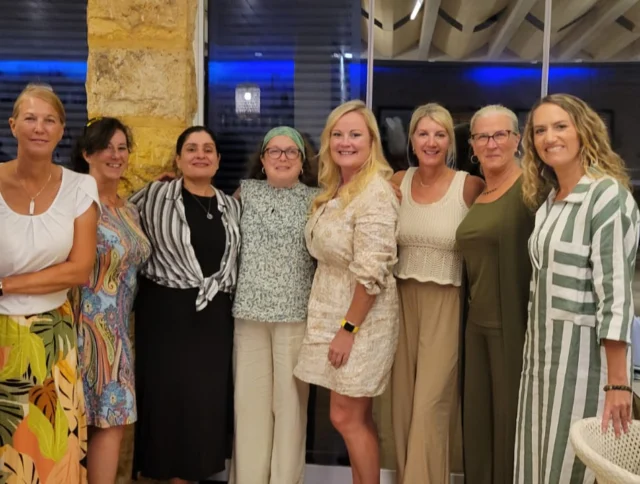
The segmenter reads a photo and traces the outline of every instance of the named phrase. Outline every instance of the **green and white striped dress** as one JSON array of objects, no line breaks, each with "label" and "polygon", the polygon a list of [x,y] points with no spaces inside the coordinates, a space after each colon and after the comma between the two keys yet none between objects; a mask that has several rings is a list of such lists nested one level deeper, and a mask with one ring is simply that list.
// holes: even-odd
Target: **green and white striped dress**
[{"label": "green and white striped dress", "polygon": [[[556,193],[552,192],[536,215],[535,228],[529,240],[529,252],[533,268],[529,306],[529,315],[520,388],[515,456],[515,484],[555,484],[594,483],[594,476],[575,455],[568,439],[571,424],[577,420],[602,414],[604,403],[603,385],[607,384],[607,364],[602,339],[630,342],[630,329],[634,312],[632,286],[639,235],[639,210],[630,192],[610,176],[594,179],[585,175],[566,199],[554,203]],[[631,356],[628,350],[628,366],[630,374]]]}]

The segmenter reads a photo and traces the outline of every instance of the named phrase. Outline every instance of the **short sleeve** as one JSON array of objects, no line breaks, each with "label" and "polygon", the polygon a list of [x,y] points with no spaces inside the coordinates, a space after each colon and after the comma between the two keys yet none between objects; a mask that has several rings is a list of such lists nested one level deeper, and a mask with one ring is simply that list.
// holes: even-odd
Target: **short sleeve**
[{"label": "short sleeve", "polygon": [[591,221],[592,240],[591,247],[591,261],[596,307],[596,328],[599,341],[603,339],[630,342],[630,333],[634,312],[632,285],[639,234],[639,216],[638,209],[630,193],[616,182],[604,181],[595,189],[599,191],[593,207],[593,215]]},{"label": "short sleeve", "polygon": [[75,208],[75,218],[79,217],[86,212],[93,203],[96,203],[99,211],[101,210],[101,206],[98,193],[97,184],[94,178],[89,175],[81,175],[81,177],[78,181],[77,186]]},{"label": "short sleeve", "polygon": [[381,178],[371,182],[359,200],[356,214],[353,241],[353,259],[348,268],[355,276],[358,283],[362,284],[369,295],[378,295],[385,286],[397,261],[397,246],[396,242],[398,210],[398,201],[390,186]]}]

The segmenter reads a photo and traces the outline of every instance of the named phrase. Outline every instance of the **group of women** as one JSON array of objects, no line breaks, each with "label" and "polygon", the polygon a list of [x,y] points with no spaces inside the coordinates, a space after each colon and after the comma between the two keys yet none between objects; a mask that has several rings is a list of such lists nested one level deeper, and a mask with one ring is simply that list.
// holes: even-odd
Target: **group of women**
[{"label": "group of women", "polygon": [[[417,107],[410,124],[409,140],[415,167],[394,174],[386,162],[375,117],[360,101],[346,102],[328,116],[318,155],[295,129],[281,125],[265,135],[236,194],[227,196],[211,184],[221,160],[214,134],[205,127],[188,127],[176,141],[176,178],[154,181],[126,200],[116,194],[134,143],[128,128],[115,118],[91,119],[76,143],[72,171],[52,164],[52,154],[64,131],[64,107],[50,88],[30,84],[16,101],[10,124],[18,143],[17,158],[0,166],[0,469],[6,477],[42,483],[114,483],[124,426],[136,422],[134,474],[179,483],[205,479],[226,467],[228,425],[233,422],[233,462],[230,479],[237,484],[303,484],[304,478],[307,403],[310,383],[330,389],[330,420],[346,442],[355,484],[374,484],[380,481],[380,452],[371,403],[390,386],[398,484],[445,483],[462,446],[467,483],[593,483],[594,477],[574,455],[567,436],[573,420],[601,415],[603,429],[624,432],[631,418],[630,359],[631,288],[640,226],[623,161],[612,151],[604,123],[586,103],[569,95],[551,95],[537,102],[529,115],[521,147],[517,116],[502,106],[484,106],[471,119],[469,143],[485,180],[455,169],[455,131],[450,113],[437,103]],[[135,366],[129,331],[130,313],[135,310]]]}]

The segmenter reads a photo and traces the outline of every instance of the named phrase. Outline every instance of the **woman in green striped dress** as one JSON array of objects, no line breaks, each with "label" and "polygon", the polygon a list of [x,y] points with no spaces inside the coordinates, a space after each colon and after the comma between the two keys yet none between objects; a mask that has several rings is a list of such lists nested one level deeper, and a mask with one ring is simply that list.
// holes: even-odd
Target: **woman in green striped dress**
[{"label": "woman in green striped dress", "polygon": [[639,233],[639,211],[628,188],[629,182],[623,160],[612,151],[606,127],[598,115],[582,100],[565,93],[544,97],[532,109],[525,129],[523,170],[524,174],[523,190],[526,201],[533,207],[539,202],[548,187],[552,190],[536,214],[535,228],[529,240],[529,252],[533,268],[528,323],[520,388],[515,457],[515,482],[519,484],[537,484],[594,483],[594,476],[575,455],[568,439],[571,424],[580,419],[601,415],[603,430],[625,432],[631,418],[630,357],[630,329],[634,311],[631,286],[634,272]]}]

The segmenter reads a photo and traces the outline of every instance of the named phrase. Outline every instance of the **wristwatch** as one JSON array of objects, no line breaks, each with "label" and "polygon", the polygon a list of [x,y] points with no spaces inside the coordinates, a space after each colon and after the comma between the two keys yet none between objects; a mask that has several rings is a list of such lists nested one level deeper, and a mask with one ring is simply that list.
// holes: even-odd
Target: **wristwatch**
[{"label": "wristwatch", "polygon": [[353,324],[344,318],[341,323],[341,327],[347,331],[353,334],[357,333],[359,329],[359,327]]}]

